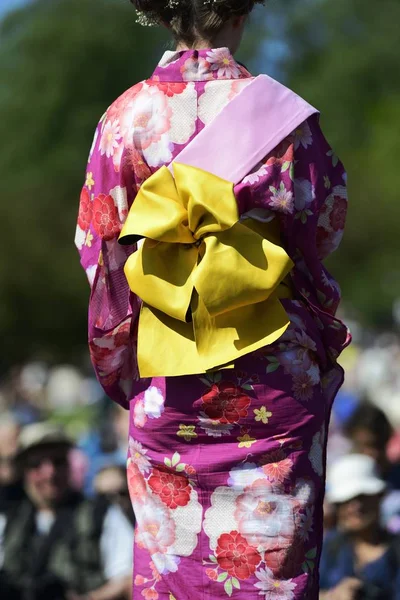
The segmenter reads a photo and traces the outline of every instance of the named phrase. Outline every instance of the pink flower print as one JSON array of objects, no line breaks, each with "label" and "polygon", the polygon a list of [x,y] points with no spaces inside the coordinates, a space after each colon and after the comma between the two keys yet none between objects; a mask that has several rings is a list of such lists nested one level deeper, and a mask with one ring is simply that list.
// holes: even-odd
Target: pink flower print
[{"label": "pink flower print", "polygon": [[159,596],[158,592],[153,588],[148,588],[143,590],[142,591],[141,593],[145,600],[158,600]]},{"label": "pink flower print", "polygon": [[293,213],[294,208],[294,204],[293,195],[291,191],[286,190],[285,184],[282,181],[278,190],[273,185],[269,188],[272,193],[272,195],[268,203],[269,207],[277,211],[281,212],[285,214],[289,214]]},{"label": "pink flower print", "polygon": [[262,470],[271,482],[276,483],[283,483],[291,474],[293,466],[293,461],[289,458],[287,458],[284,452],[280,449],[278,449],[264,455],[261,459],[263,463]]},{"label": "pink flower print", "polygon": [[269,550],[273,547],[286,548],[293,542],[294,532],[294,503],[292,499],[276,491],[266,479],[259,479],[236,499],[236,507],[234,515],[240,532],[247,540],[261,551]]},{"label": "pink flower print", "polygon": [[210,65],[204,58],[200,57],[196,58],[192,57],[187,60],[181,68],[182,77],[184,81],[188,81],[207,80],[213,79],[213,75],[210,69]]},{"label": "pink flower print", "polygon": [[143,447],[141,443],[137,441],[130,437],[129,440],[129,447],[130,457],[132,462],[136,464],[141,472],[145,473],[149,471],[151,467],[150,461],[146,455],[148,451]]},{"label": "pink flower print", "polygon": [[255,574],[259,581],[254,586],[260,590],[260,595],[264,597],[265,600],[293,600],[295,597],[294,592],[296,585],[291,579],[287,580],[280,580],[276,579],[272,571],[268,568],[256,572]]},{"label": "pink flower print", "polygon": [[227,47],[213,50],[207,53],[207,59],[211,66],[211,71],[217,71],[217,77],[220,78],[230,79],[231,78],[239,78],[240,72],[237,64]]},{"label": "pink flower print", "polygon": [[115,121],[108,120],[105,126],[101,137],[99,146],[101,155],[106,154],[107,158],[113,157],[115,151],[119,145],[119,141],[121,138],[120,128],[119,124],[118,119],[113,120]]},{"label": "pink flower print", "polygon": [[118,98],[110,107],[107,112],[107,116],[109,120],[113,121],[117,118],[119,120],[126,110],[128,110],[137,94],[141,91],[144,83],[140,82],[129,89]]},{"label": "pink flower print", "polygon": [[133,421],[135,426],[139,428],[143,428],[145,425],[147,421],[147,417],[144,408],[144,403],[143,399],[139,399],[141,400],[137,400],[134,406],[133,411]]},{"label": "pink flower print", "polygon": [[[154,561],[154,556],[165,554],[175,541],[175,523],[170,517],[167,508],[162,505],[158,498],[147,495],[146,501],[142,504],[135,506],[135,510],[137,519],[136,543],[142,548],[146,548]],[[155,564],[156,569],[160,572],[158,561]]]},{"label": "pink flower print", "polygon": [[294,396],[297,400],[303,401],[307,401],[311,399],[313,394],[313,388],[314,384],[312,379],[310,375],[306,373],[301,373],[293,377],[293,384],[292,389]]},{"label": "pink flower print", "polygon": [[132,460],[128,459],[127,471],[127,475],[128,487],[131,501],[134,506],[138,502],[144,502],[146,498],[146,485],[145,480],[136,463],[132,462]]},{"label": "pink flower print", "polygon": [[166,96],[158,90],[154,85],[149,88],[144,88],[134,97],[120,117],[120,124],[121,132],[125,146],[131,148],[135,146],[144,150],[153,144],[161,140],[162,136],[170,129],[170,120],[172,111],[168,104]]}]

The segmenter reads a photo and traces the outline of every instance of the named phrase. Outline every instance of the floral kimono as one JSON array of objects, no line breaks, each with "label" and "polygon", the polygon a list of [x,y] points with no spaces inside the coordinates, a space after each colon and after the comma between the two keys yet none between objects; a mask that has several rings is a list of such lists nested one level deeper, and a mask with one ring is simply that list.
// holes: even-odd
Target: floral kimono
[{"label": "floral kimono", "polygon": [[[318,569],[322,540],[322,506],[324,493],[326,438],[332,401],[344,378],[336,359],[350,339],[347,328],[334,316],[340,299],[340,289],[321,261],[338,247],[343,233],[347,206],[345,170],[321,133],[317,111],[300,123],[236,182],[233,189],[240,217],[249,215],[260,223],[273,223],[292,265],[289,277],[290,294],[278,296],[291,324],[274,342],[242,356],[226,368],[176,376],[139,377],[137,336],[143,300],[130,290],[123,268],[137,250],[137,245],[119,246],[118,239],[131,207],[151,176],[167,166],[255,80],[225,49],[166,52],[151,78],[132,87],[111,105],[98,125],[89,158],[85,184],[82,191],[75,242],[91,286],[89,317],[89,347],[96,374],[108,396],[131,411],[128,468],[129,490],[136,517],[133,599],[155,600],[214,600],[218,598],[281,600],[318,600]],[[235,127],[240,128],[240,113]]]}]

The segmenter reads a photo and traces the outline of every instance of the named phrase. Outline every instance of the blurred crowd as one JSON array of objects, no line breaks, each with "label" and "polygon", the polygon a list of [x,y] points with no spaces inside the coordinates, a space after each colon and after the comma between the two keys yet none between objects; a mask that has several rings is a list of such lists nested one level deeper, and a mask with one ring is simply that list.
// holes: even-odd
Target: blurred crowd
[{"label": "blurred crowd", "polygon": [[[125,472],[129,414],[106,399],[93,376],[70,366],[51,367],[41,363],[31,363],[14,370],[1,383],[0,394],[0,597],[11,600],[121,600],[131,598],[133,518]],[[400,339],[395,335],[368,336],[353,327],[354,342],[344,353],[341,361],[346,371],[346,381],[334,404],[328,441],[327,493],[325,503],[325,539],[320,569],[321,592],[319,600],[400,600],[400,401]]]}]

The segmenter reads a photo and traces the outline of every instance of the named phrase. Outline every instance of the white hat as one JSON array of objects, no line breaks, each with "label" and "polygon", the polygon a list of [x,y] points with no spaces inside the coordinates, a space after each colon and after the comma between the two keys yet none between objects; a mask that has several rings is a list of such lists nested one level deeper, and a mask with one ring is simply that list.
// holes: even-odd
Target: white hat
[{"label": "white hat", "polygon": [[386,487],[386,483],[380,476],[378,472],[376,463],[371,457],[361,454],[351,454],[342,457],[333,463],[331,469],[328,471],[326,496],[328,501],[332,503],[341,503],[355,498],[360,495],[375,495],[384,491]]},{"label": "white hat", "polygon": [[17,454],[17,458],[20,458],[26,454],[31,449],[43,446],[59,446],[72,447],[74,442],[67,436],[62,427],[48,422],[40,422],[34,424],[28,425],[22,429],[19,439]]}]

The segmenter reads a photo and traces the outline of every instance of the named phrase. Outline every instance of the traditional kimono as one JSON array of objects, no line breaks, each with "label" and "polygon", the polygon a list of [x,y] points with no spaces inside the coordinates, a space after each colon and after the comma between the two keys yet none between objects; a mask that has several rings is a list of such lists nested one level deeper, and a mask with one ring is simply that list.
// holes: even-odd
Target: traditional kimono
[{"label": "traditional kimono", "polygon": [[[248,218],[278,235],[275,244],[288,256],[290,275],[283,271],[277,294],[288,320],[273,342],[225,363],[222,368],[205,368],[196,373],[163,376],[161,371],[144,378],[139,372],[138,337],[145,326],[147,303],[135,293],[135,276],[128,281],[123,268],[134,260],[140,244],[118,245],[121,229],[146,186],[200,137],[255,79],[224,49],[166,52],[151,78],[132,87],[111,105],[97,127],[81,196],[76,241],[91,288],[89,315],[89,347],[96,374],[108,396],[131,411],[127,478],[136,519],[133,599],[212,600],[218,598],[282,600],[318,600],[318,569],[322,540],[322,505],[324,492],[326,437],[332,401],[344,378],[336,359],[350,339],[347,328],[334,316],[340,300],[340,289],[321,261],[337,248],[343,234],[347,205],[345,171],[320,130],[317,110],[286,133],[268,153],[252,162],[253,152],[249,148],[247,172],[232,186],[240,220]],[[158,346],[148,328],[139,350],[144,356],[149,343],[159,371],[186,359],[173,347]],[[269,80],[271,107],[284,86]],[[245,111],[235,121],[237,148],[241,149],[241,121]],[[284,130],[285,123],[276,122],[274,135]],[[217,138],[229,140],[230,127]],[[243,144],[248,142],[243,128]]]}]

